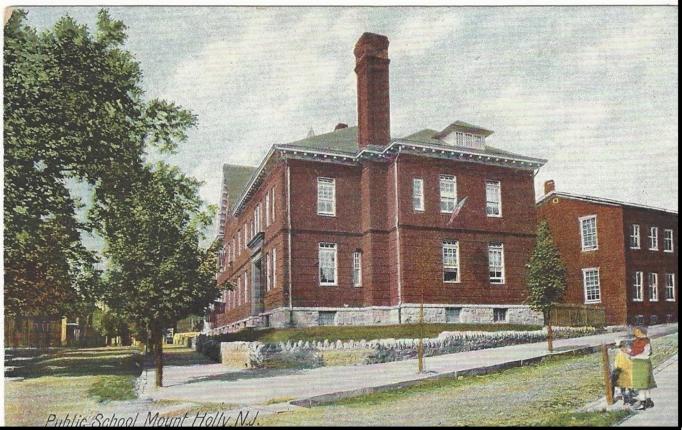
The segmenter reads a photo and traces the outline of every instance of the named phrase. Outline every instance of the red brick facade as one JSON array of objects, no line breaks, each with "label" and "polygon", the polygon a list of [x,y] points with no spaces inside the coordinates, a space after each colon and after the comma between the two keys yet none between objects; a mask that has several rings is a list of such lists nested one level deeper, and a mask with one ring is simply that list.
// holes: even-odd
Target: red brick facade
[{"label": "red brick facade", "polygon": [[[622,324],[639,322],[648,324],[670,320],[677,321],[678,274],[677,255],[677,231],[678,217],[676,213],[607,200],[555,192],[552,185],[546,188],[547,193],[538,204],[538,218],[547,220],[568,272],[567,277],[568,286],[564,299],[568,303],[586,304],[583,269],[599,268],[600,305],[605,307],[608,324]],[[582,250],[580,218],[596,215],[597,237],[597,250]],[[650,301],[648,295],[648,273],[658,273],[658,301]],[[650,226],[658,227],[658,251],[648,250],[647,233]],[[642,272],[642,301],[633,300],[635,271]],[[630,230],[633,224],[639,225],[640,249],[630,249]],[[672,274],[674,281],[674,298],[666,300],[666,274]],[[670,252],[664,252],[664,230],[673,230],[673,246]]]},{"label": "red brick facade", "polygon": [[[290,144],[274,146],[232,207],[224,209],[223,264],[218,274],[218,283],[231,282],[236,288],[224,296],[224,304],[210,316],[213,327],[241,328],[240,324],[269,325],[316,324],[320,312],[359,310],[345,313],[343,323],[381,323],[410,321],[414,307],[423,301],[431,308],[434,320],[446,321],[446,308],[453,312],[467,306],[467,321],[493,321],[493,306],[503,307],[504,321],[525,322],[524,310],[526,265],[534,243],[535,211],[533,174],[545,161],[511,154],[485,145],[483,140],[493,132],[457,120],[441,132],[427,129],[403,139],[391,139],[388,88],[388,38],[367,33],[360,38],[355,49],[358,84],[358,129],[338,125],[334,132]],[[336,244],[336,276],[334,286],[321,285],[320,243]],[[455,177],[457,203],[467,199],[450,224],[453,209],[441,212],[440,175]],[[444,282],[443,241],[457,241],[459,282]],[[333,180],[335,214],[318,214],[318,178]],[[490,283],[488,246],[493,242],[502,248],[504,283]],[[486,180],[500,184],[501,216],[486,213]],[[424,210],[413,209],[413,179],[422,179]],[[361,254],[361,287],[353,283],[355,253]],[[273,284],[271,266],[273,251],[276,255]],[[275,217],[271,224],[271,214],[273,193]],[[373,309],[374,314],[361,315],[363,309]]]}]

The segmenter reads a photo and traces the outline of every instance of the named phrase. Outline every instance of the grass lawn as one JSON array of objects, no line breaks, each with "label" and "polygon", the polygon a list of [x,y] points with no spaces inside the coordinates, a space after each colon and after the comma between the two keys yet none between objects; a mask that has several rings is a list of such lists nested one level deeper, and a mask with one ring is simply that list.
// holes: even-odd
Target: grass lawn
[{"label": "grass lawn", "polygon": [[[254,330],[249,329],[234,333],[221,335],[222,341],[254,341],[271,342],[302,341],[345,340],[369,340],[387,338],[420,338],[421,328],[419,324],[401,324],[399,325],[373,326],[321,326],[301,328]],[[435,337],[444,331],[490,331],[513,330],[517,331],[524,330],[540,330],[542,326],[511,324],[424,324],[423,331],[423,337]]]},{"label": "grass lawn", "polygon": [[49,414],[87,414],[97,411],[100,402],[110,400],[127,400],[135,398],[134,383],[140,372],[138,350],[131,347],[108,347],[110,348],[62,349],[46,353],[6,350],[6,361],[9,355],[15,358],[7,362],[6,366],[19,366],[15,374],[23,379],[5,380],[5,420],[7,425],[44,425]]},{"label": "grass lawn", "polygon": [[[616,423],[629,415],[626,411],[583,413],[574,412],[579,408],[603,396],[600,353],[575,357],[558,357],[548,359],[536,365],[512,369],[487,375],[430,381],[408,388],[361,396],[307,409],[267,416],[259,418],[259,425],[441,425],[468,426],[606,426]],[[653,340],[653,365],[658,365],[678,350],[677,333]]]}]

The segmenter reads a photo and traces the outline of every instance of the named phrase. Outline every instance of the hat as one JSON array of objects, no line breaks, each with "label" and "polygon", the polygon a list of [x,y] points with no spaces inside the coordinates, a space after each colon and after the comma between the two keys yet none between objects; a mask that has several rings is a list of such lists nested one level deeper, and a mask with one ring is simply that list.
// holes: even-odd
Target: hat
[{"label": "hat", "polygon": [[638,330],[643,336],[641,337],[646,337],[647,335],[647,328],[643,326],[636,326],[633,330],[633,334],[635,334],[635,337],[639,337],[636,334]]}]

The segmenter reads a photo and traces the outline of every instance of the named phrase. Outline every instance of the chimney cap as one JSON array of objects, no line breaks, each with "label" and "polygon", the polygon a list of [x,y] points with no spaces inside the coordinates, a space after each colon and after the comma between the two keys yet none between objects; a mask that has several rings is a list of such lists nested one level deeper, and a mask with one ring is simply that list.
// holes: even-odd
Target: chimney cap
[{"label": "chimney cap", "polygon": [[341,129],[348,128],[348,125],[345,123],[339,123],[334,127],[334,131]]},{"label": "chimney cap", "polygon": [[549,179],[544,182],[544,193],[547,194],[551,193],[551,192],[555,191],[555,182],[553,179]]},{"label": "chimney cap", "polygon": [[368,32],[364,32],[356,43],[354,50],[354,55],[358,60],[366,56],[372,56],[388,59],[388,49],[389,41],[387,37],[383,35]]}]

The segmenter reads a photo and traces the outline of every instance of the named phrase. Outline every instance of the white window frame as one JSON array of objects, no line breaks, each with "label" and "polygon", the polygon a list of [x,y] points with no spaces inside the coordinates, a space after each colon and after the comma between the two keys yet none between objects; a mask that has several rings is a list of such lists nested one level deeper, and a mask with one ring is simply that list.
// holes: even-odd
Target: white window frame
[{"label": "white window frame", "polygon": [[[489,217],[502,217],[502,202],[501,185],[501,181],[497,180],[485,180],[486,190],[486,215]],[[497,202],[490,200],[489,191],[489,185],[492,185],[496,187],[496,194]],[[497,214],[491,212],[488,210],[493,210],[496,208],[489,206],[492,204],[497,204]]]},{"label": "white window frame", "polygon": [[362,287],[362,252],[356,250],[353,254],[353,287]]},{"label": "white window frame", "polygon": [[[640,232],[640,228],[639,224],[631,224],[630,229],[630,249],[639,249],[641,248],[641,244],[640,239],[641,239]],[[633,246],[633,239],[636,244],[636,245]]]},{"label": "white window frame", "polygon": [[272,187],[271,192],[270,204],[271,208],[271,223],[272,225],[275,221],[276,217],[275,216],[276,212],[275,207],[275,191],[276,185]]},{"label": "white window frame", "polygon": [[412,185],[412,200],[413,210],[419,212],[425,212],[424,195],[424,182],[423,178],[413,178]]},{"label": "white window frame", "polygon": [[648,245],[649,245],[648,249],[652,251],[657,251],[659,250],[658,243],[658,227],[654,226],[650,226],[649,228],[648,241]]},{"label": "white window frame", "polygon": [[[664,244],[663,251],[668,253],[672,253],[674,252],[673,231],[672,229],[664,229]],[[670,245],[670,247],[668,247],[668,242]]]},{"label": "white window frame", "polygon": [[648,290],[647,288],[649,302],[659,302],[658,289],[658,273],[654,272],[648,273]]},{"label": "white window frame", "polygon": [[[443,274],[443,279],[442,277],[444,283],[460,283],[461,277],[460,263],[460,259],[459,240],[442,240],[442,250],[441,254],[442,258]],[[456,259],[455,264],[446,264],[446,249],[454,249]],[[445,275],[448,269],[452,270],[452,269],[456,270],[456,276],[455,280],[446,280]]]},{"label": "white window frame", "polygon": [[[336,207],[335,178],[321,177],[317,177],[317,214],[324,216],[335,216],[336,210],[335,212]],[[321,198],[321,193],[325,186],[329,186],[331,191],[331,197],[327,198]],[[324,204],[329,204],[332,208],[329,210],[320,207]]]},{"label": "white window frame", "polygon": [[[581,251],[593,251],[598,250],[598,233],[597,214],[585,216],[579,218],[579,222],[581,242]],[[591,220],[594,220],[594,246],[588,247],[586,246],[585,239],[584,223]]]},{"label": "white window frame", "polygon": [[277,285],[276,282],[276,272],[277,274],[276,267],[276,248],[272,248],[271,253],[271,268],[272,272],[271,281],[271,289],[275,289]]},{"label": "white window frame", "polygon": [[265,210],[265,228],[269,227],[270,223],[270,211],[269,209],[270,193],[268,190],[265,195],[264,212]]},{"label": "white window frame", "polygon": [[[501,242],[489,242],[488,245],[489,274],[489,280],[491,284],[501,285],[505,284],[505,267],[504,248],[504,244]],[[491,253],[493,251],[499,251],[500,255],[500,262],[499,271],[501,275],[499,277],[495,277],[491,276],[493,269],[497,269],[499,267],[492,267],[491,264],[492,264]],[[496,272],[499,270],[495,270]]]},{"label": "white window frame", "polygon": [[[440,175],[439,178],[440,209],[440,213],[452,213],[457,203],[457,185],[456,176],[450,175]],[[452,182],[453,189],[452,193],[444,193],[443,186],[448,182]],[[449,202],[452,206],[451,209],[447,208]]]},{"label": "white window frame", "polygon": [[[582,270],[583,276],[583,284],[585,304],[590,304],[601,303],[601,293],[600,276],[599,267],[583,268]],[[588,298],[588,288],[587,279],[588,273],[593,273],[596,272],[596,281],[597,279],[596,288],[598,298]]]},{"label": "white window frame", "polygon": [[633,274],[633,283],[632,285],[633,289],[632,302],[643,302],[643,271],[635,271]]},{"label": "white window frame", "polygon": [[[338,259],[337,244],[335,243],[320,242],[318,246],[318,268],[319,286],[338,286]],[[323,257],[323,253],[331,253],[333,260],[333,268],[334,278],[332,282],[326,281],[322,282],[322,268],[323,270],[322,262],[324,261]]]},{"label": "white window frame", "polygon": [[270,253],[265,253],[265,275],[266,291],[270,291],[271,287],[270,276]]},{"label": "white window frame", "polygon": [[[675,273],[666,273],[665,276],[666,277],[665,284],[665,300],[671,302],[675,301]],[[670,294],[667,293],[670,292]]]},{"label": "white window frame", "polygon": [[249,279],[249,275],[248,271],[245,271],[244,274],[244,294],[243,301],[244,299],[244,304],[248,303],[247,297],[248,298]]}]

